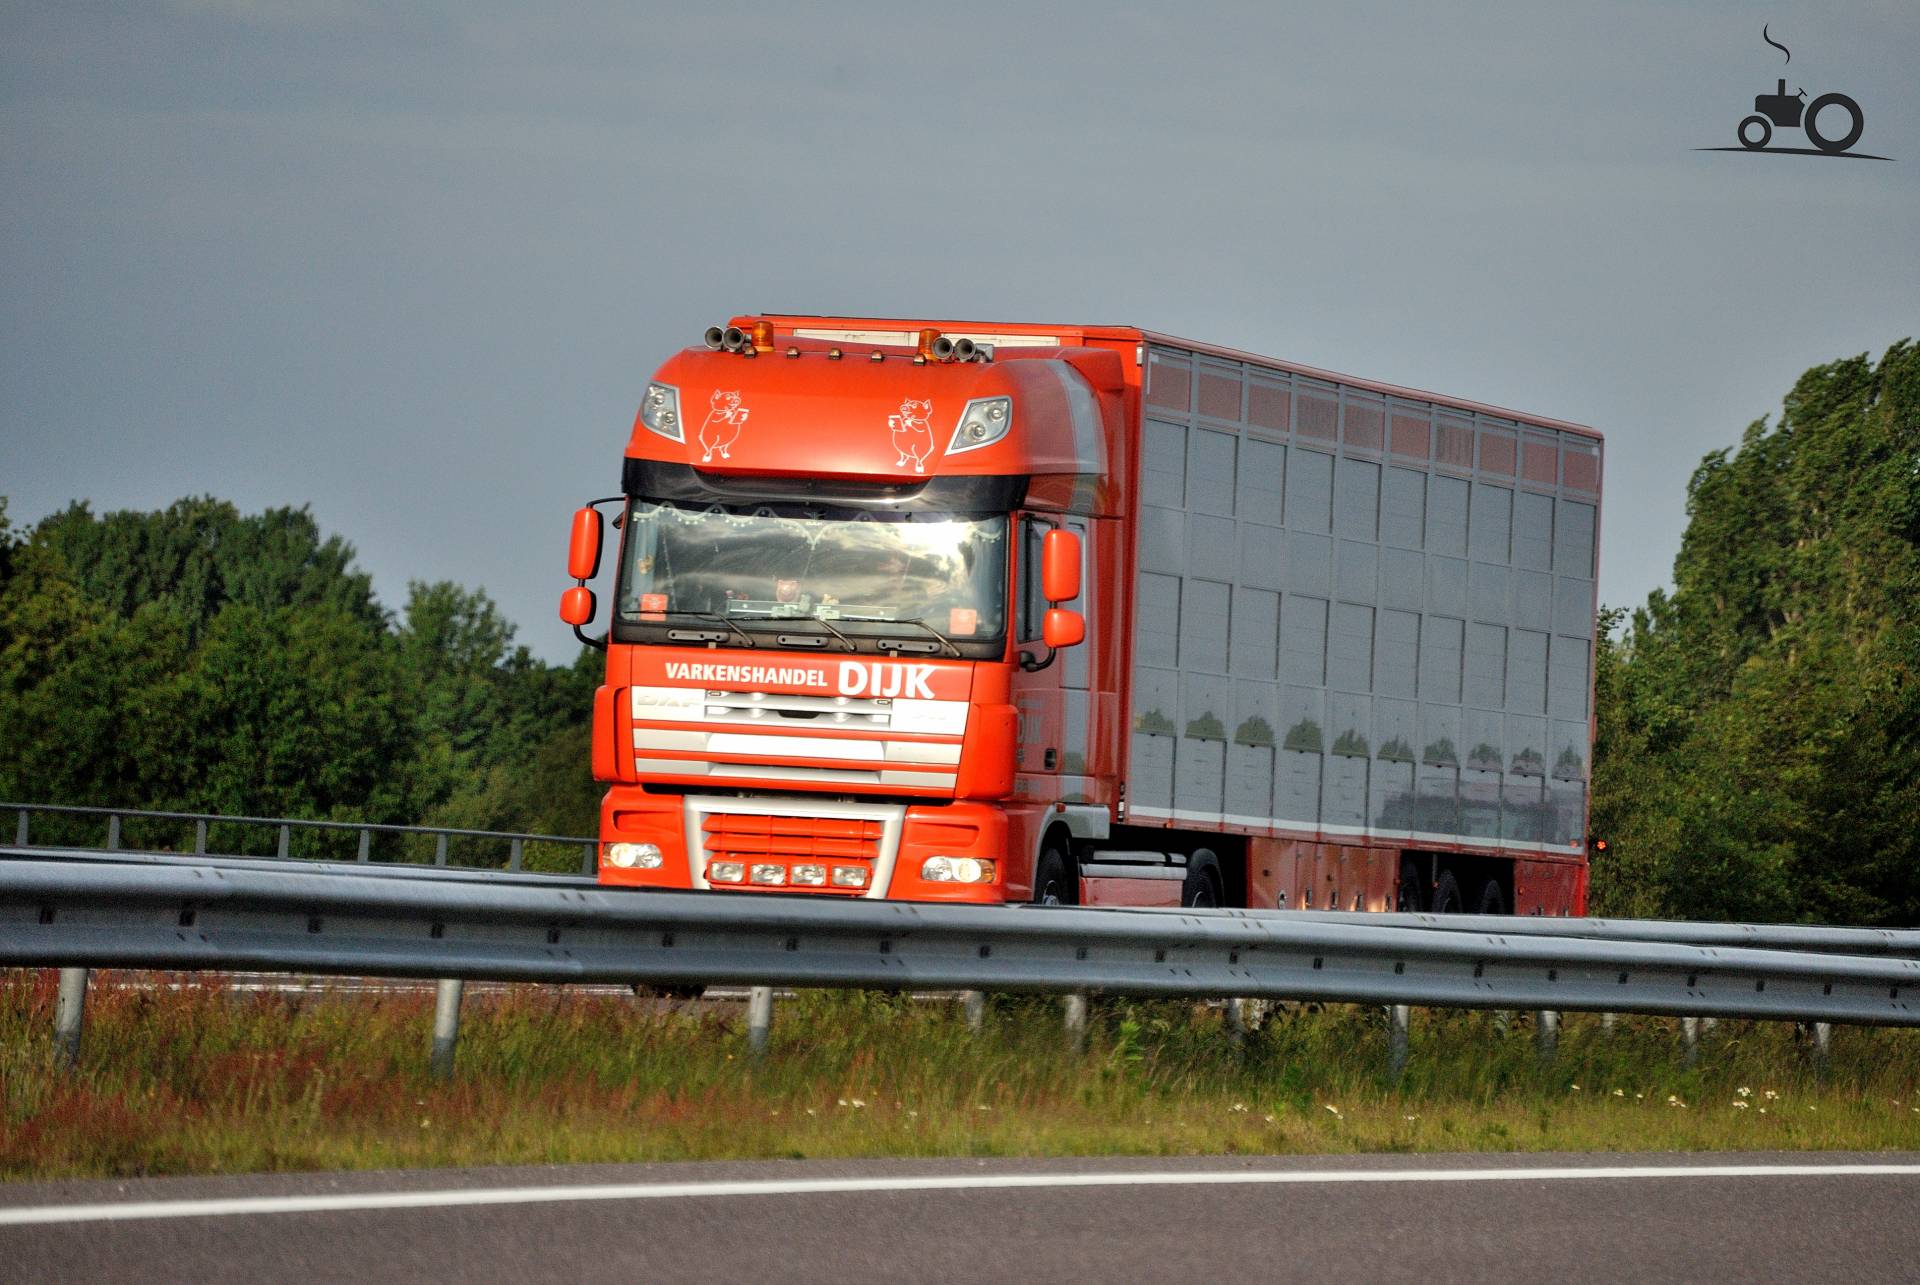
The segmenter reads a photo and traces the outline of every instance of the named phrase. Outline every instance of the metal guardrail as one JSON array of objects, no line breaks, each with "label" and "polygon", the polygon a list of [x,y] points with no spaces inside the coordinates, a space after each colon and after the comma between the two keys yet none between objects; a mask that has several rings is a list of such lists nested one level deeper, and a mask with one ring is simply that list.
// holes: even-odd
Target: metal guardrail
[{"label": "metal guardrail", "polygon": [[594,874],[597,841],[586,837],[373,823],[326,821],[12,802],[0,802],[0,813],[13,812],[16,816],[14,843],[19,849],[31,846],[31,817],[39,815],[103,818],[106,824],[102,846],[105,851],[122,851],[124,822],[194,824],[192,856],[235,855],[210,853],[208,846],[210,828],[217,825],[272,829],[276,835],[278,859],[291,859],[292,834],[297,831],[356,833],[358,838],[354,861],[371,865],[374,835],[426,836],[435,839],[434,866],[448,867],[450,839],[465,839],[507,844],[504,870],[522,871],[527,843],[569,846],[581,850],[581,874]]},{"label": "metal guardrail", "polygon": [[1920,959],[1614,940],[1303,919],[1288,913],[928,905],[746,894],[644,892],[528,879],[401,877],[350,866],[255,866],[55,859],[33,850],[0,849],[0,965],[299,971],[456,979],[938,988],[1204,997],[1260,997],[1425,1006],[1626,1012],[1920,1026]]},{"label": "metal guardrail", "polygon": [[[1392,1009],[1394,1068],[1404,1065],[1409,1006],[1535,1009],[1543,1053],[1550,1055],[1560,1010],[1680,1015],[1691,1055],[1700,1018],[1736,1017],[1812,1022],[1822,1051],[1830,1023],[1920,1026],[1920,930],[1421,914],[930,905],[763,894],[660,892],[601,887],[592,877],[596,842],[581,837],[7,803],[18,816],[15,847],[0,847],[0,965],[62,968],[55,1041],[69,1062],[77,1055],[89,968],[302,972],[439,979],[433,1062],[437,1073],[450,1074],[464,979],[750,985],[749,1045],[765,1045],[773,985],[966,990],[971,1025],[983,990],[1063,992],[1070,1033],[1084,1025],[1086,994],[1216,998],[1264,998],[1386,1004]],[[107,819],[104,850],[30,845],[30,813]],[[195,825],[193,853],[125,851],[122,820]],[[339,863],[294,856],[289,836],[296,829],[358,833],[356,860]],[[208,853],[210,826],[272,827],[279,836],[274,856]],[[371,835],[435,836],[434,863],[371,860]],[[580,846],[584,875],[539,873],[523,867],[526,843]],[[506,862],[493,868],[452,864],[448,839],[505,842]]]}]

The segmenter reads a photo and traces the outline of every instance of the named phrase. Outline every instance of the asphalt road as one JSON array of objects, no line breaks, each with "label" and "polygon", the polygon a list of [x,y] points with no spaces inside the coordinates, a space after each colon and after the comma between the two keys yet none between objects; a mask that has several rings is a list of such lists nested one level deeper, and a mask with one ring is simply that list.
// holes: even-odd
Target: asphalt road
[{"label": "asphalt road", "polygon": [[1920,1266],[1920,1154],[1888,1155],[1250,1157],[1173,1160],[771,1162],[279,1176],[15,1185],[0,1189],[0,1277],[9,1280],[178,1280],[747,1281],[1145,1280],[1704,1281],[1913,1279]]}]

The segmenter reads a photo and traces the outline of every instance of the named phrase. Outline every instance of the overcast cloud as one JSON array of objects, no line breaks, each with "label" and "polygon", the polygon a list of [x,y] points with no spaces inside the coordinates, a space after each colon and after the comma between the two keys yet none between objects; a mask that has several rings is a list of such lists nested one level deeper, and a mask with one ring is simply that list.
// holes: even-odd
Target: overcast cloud
[{"label": "overcast cloud", "polygon": [[[574,649],[554,614],[571,506],[612,491],[638,392],[658,362],[728,313],[773,310],[1129,323],[1590,424],[1609,438],[1600,592],[1608,603],[1637,602],[1666,578],[1684,523],[1684,481],[1703,453],[1734,442],[1806,366],[1920,334],[1920,20],[1911,4],[1479,6],[1058,6],[994,4],[555,6],[541,14],[484,4],[391,6],[342,0],[210,0],[198,3],[0,5],[0,487],[18,524],[85,497],[100,511],[213,492],[248,508],[310,502],[322,525],[353,540],[388,606],[401,606],[409,576],[485,586],[548,658]],[[1895,162],[1714,153],[1779,75],[1794,89],[1852,94],[1867,115],[1861,149]],[[1761,43],[1763,21],[1794,58]]]}]

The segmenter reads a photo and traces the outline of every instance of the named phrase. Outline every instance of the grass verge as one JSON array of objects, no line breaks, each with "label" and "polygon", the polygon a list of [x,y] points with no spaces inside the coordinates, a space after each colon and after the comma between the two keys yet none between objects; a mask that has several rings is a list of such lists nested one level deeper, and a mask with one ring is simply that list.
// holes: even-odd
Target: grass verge
[{"label": "grass verge", "polygon": [[55,973],[0,971],[0,1178],[26,1179],[285,1170],[789,1157],[1115,1155],[1581,1150],[1920,1149],[1920,1031],[1836,1028],[1827,1069],[1816,1068],[1805,1036],[1789,1024],[1724,1022],[1703,1038],[1697,1066],[1684,1065],[1676,1020],[1567,1015],[1552,1065],[1539,1064],[1527,1015],[1416,1011],[1409,1068],[1398,1085],[1387,1079],[1387,1023],[1379,1008],[1281,1005],[1236,1048],[1217,1008],[1175,1002],[1095,1002],[1084,1054],[1066,1052],[1057,1000],[999,998],[979,1035],[967,1032],[957,1005],[857,992],[811,992],[777,1006],[772,1045],[762,1061],[747,1055],[742,1005],[673,1006],[529,985],[468,998],[455,1081],[439,1085],[425,1074],[433,998],[423,993],[286,995],[230,992],[214,980],[95,975],[82,1064],[72,1075],[54,1070],[51,1043]]}]

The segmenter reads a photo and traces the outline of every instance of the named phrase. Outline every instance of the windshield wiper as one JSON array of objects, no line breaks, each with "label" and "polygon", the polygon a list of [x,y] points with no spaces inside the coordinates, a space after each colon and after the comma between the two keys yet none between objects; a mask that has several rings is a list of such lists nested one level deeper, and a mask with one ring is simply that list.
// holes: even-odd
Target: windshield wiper
[{"label": "windshield wiper", "polygon": [[857,646],[849,637],[822,618],[815,616],[778,617],[767,613],[759,613],[745,617],[752,620],[782,622],[790,620],[805,622],[818,625],[824,630],[842,643],[844,650],[850,653],[858,651]]},{"label": "windshield wiper", "polygon": [[[876,622],[877,623],[912,625],[923,629],[945,647],[952,657],[961,658],[963,654],[956,644],[921,618],[909,618],[905,619],[889,619]],[[882,639],[882,645],[887,640]]]},{"label": "windshield wiper", "polygon": [[717,622],[726,626],[741,638],[747,646],[752,647],[757,645],[755,638],[729,617],[721,613],[679,609],[657,613],[661,615],[691,618]]}]

